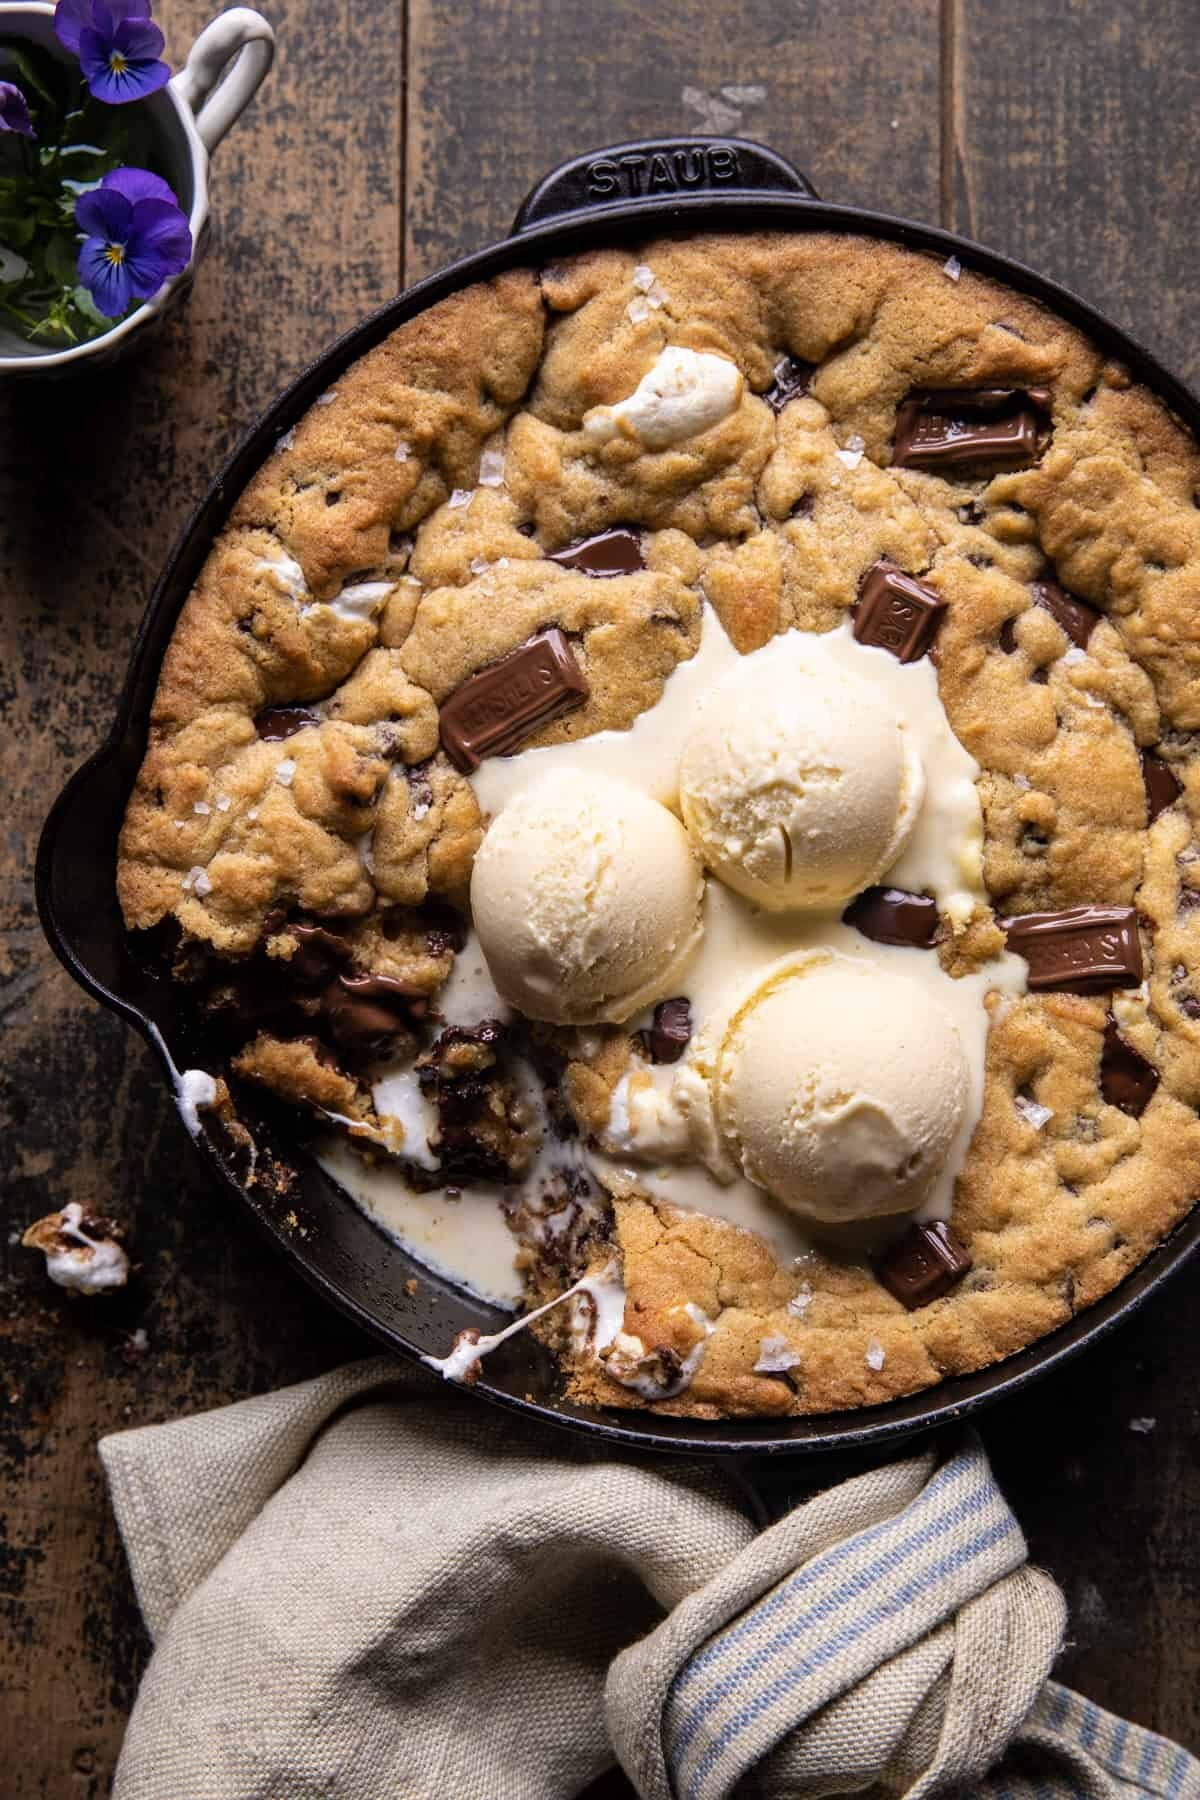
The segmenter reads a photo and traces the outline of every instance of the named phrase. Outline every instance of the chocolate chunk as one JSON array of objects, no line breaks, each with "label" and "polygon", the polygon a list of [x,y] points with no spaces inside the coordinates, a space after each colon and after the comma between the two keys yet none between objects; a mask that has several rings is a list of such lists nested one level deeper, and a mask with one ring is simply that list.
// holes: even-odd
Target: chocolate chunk
[{"label": "chocolate chunk", "polygon": [[1180,887],[1177,910],[1181,914],[1185,914],[1191,911],[1200,910],[1200,888]]},{"label": "chocolate chunk", "polygon": [[1001,921],[1010,950],[1024,957],[1029,966],[1028,985],[1031,991],[1066,991],[1087,994],[1140,985],[1144,973],[1135,910],[1126,905],[1076,907],[1057,912],[1030,913]]},{"label": "chocolate chunk", "polygon": [[1105,1026],[1100,1068],[1100,1090],[1105,1101],[1135,1118],[1141,1116],[1159,1084],[1160,1076],[1154,1066],[1123,1038],[1113,1017],[1109,1015]]},{"label": "chocolate chunk", "polygon": [[1148,823],[1152,823],[1162,811],[1171,806],[1183,792],[1183,788],[1170,765],[1151,751],[1141,750],[1139,754],[1148,810]]},{"label": "chocolate chunk", "polygon": [[321,717],[310,708],[300,705],[266,707],[256,714],[253,721],[258,737],[263,740],[274,741],[286,739],[309,726],[320,725]]},{"label": "chocolate chunk", "polygon": [[1027,466],[1036,460],[1050,398],[1047,389],[960,389],[913,390],[897,409],[892,466],[937,471],[973,468],[996,470]]},{"label": "chocolate chunk", "polygon": [[692,1021],[690,1003],[685,997],[674,997],[660,1002],[655,1009],[651,1028],[638,1035],[651,1060],[658,1064],[669,1064],[679,1060],[692,1035]]},{"label": "chocolate chunk", "polygon": [[416,1063],[421,1090],[434,1105],[438,1115],[437,1135],[431,1142],[443,1171],[461,1179],[476,1178],[506,1182],[515,1181],[528,1165],[532,1142],[519,1119],[520,1101],[516,1090],[505,1076],[499,1060],[505,1041],[505,1029],[497,1020],[485,1020],[475,1027],[447,1027]]},{"label": "chocolate chunk", "polygon": [[586,701],[590,690],[563,631],[553,627],[534,637],[497,663],[466,680],[443,701],[440,711],[440,740],[451,759],[464,773],[476,768],[483,757],[511,753],[536,729]]},{"label": "chocolate chunk", "polygon": [[1086,648],[1091,634],[1101,617],[1099,611],[1064,589],[1054,579],[1042,579],[1029,584],[1034,604],[1046,610],[1074,644],[1081,648]]},{"label": "chocolate chunk", "polygon": [[930,648],[947,608],[945,603],[936,592],[887,561],[880,561],[867,571],[862,583],[853,623],[854,638],[859,642],[888,650],[904,664],[916,660]]},{"label": "chocolate chunk", "polygon": [[565,568],[581,572],[593,577],[605,578],[636,573],[645,568],[640,534],[626,527],[617,527],[587,538],[577,540],[560,550],[549,553],[547,558]]},{"label": "chocolate chunk", "polygon": [[761,396],[777,415],[788,402],[807,393],[816,365],[790,356],[786,356],[774,368],[772,386]]},{"label": "chocolate chunk", "polygon": [[345,940],[323,927],[296,923],[287,926],[287,934],[295,939],[298,947],[286,965],[288,973],[302,985],[317,986],[327,981],[352,960],[352,952]]},{"label": "chocolate chunk", "polygon": [[910,1310],[914,1310],[947,1293],[971,1268],[972,1260],[967,1250],[943,1221],[915,1224],[885,1252],[875,1265],[875,1272],[882,1285]]},{"label": "chocolate chunk", "polygon": [[381,1046],[394,1037],[409,1030],[412,1019],[425,1011],[425,997],[420,990],[394,978],[380,975],[349,975],[341,974],[325,988],[321,997],[321,1008],[336,1042],[347,1049],[365,1051]]},{"label": "chocolate chunk", "polygon": [[928,949],[933,946],[939,922],[936,903],[931,897],[890,887],[877,886],[866,889],[852,901],[843,914],[843,921],[852,926],[868,939],[885,944]]}]

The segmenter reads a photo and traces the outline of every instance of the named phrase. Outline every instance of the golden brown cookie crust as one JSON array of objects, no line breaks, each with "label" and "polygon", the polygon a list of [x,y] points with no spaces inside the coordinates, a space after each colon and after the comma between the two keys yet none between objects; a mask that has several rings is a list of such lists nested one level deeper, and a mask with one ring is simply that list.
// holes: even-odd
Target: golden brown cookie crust
[{"label": "golden brown cookie crust", "polygon": [[[614,1231],[628,1285],[627,1332],[684,1360],[706,1338],[692,1382],[676,1397],[649,1403],[587,1359],[566,1357],[576,1399],[704,1416],[805,1413],[875,1404],[1010,1355],[1109,1291],[1179,1222],[1200,1188],[1200,450],[1168,409],[1068,325],[1002,286],[877,240],[814,233],[714,235],[598,252],[468,289],[403,327],[341,377],[260,469],[209,556],[164,660],[148,748],[122,832],[117,888],[131,928],[174,916],[188,936],[224,955],[246,955],[280,905],[354,924],[356,966],[438,986],[450,961],[377,928],[382,910],[463,897],[483,825],[470,787],[437,747],[437,705],[459,682],[549,624],[566,631],[589,680],[592,698],[532,741],[559,742],[632,722],[696,645],[706,600],[742,653],[791,628],[825,632],[846,616],[864,571],[883,556],[928,582],[949,605],[936,652],[941,694],[955,732],[982,767],[986,883],[997,915],[1109,901],[1137,907],[1147,968],[1145,988],[1117,998],[1043,994],[993,1003],[984,1110],[957,1187],[953,1227],[972,1250],[974,1269],[949,1296],[908,1314],[858,1261],[815,1253],[802,1269],[781,1269],[763,1243],[725,1222],[682,1213],[631,1189],[613,1193]],[[1050,387],[1054,435],[1034,468],[955,480],[890,465],[896,407],[912,387]],[[668,343],[731,357],[746,383],[734,412],[702,435],[656,453],[622,438],[599,447],[580,429],[587,410],[628,396]],[[299,1046],[261,1036],[242,1053],[241,1072],[295,1099],[371,1123],[370,1093]],[[616,524],[643,531],[645,572],[600,582],[546,561],[546,552]],[[1108,1014],[1161,1078],[1140,1119],[1106,1102],[1098,1079]],[[564,1087],[585,1130],[599,1128],[629,1045],[612,1033],[570,1068]],[[1051,561],[1062,584],[1102,615],[1082,653],[1030,589]],[[985,913],[941,950],[948,971],[961,974],[996,952],[1001,935]],[[1182,798],[1149,824],[1140,753],[1153,747],[1183,786]],[[311,704],[318,720],[282,742],[260,739],[253,720],[266,706]],[[816,365],[808,392],[775,413],[764,398],[782,356]],[[365,584],[387,585],[374,616],[343,616],[338,596]]]}]

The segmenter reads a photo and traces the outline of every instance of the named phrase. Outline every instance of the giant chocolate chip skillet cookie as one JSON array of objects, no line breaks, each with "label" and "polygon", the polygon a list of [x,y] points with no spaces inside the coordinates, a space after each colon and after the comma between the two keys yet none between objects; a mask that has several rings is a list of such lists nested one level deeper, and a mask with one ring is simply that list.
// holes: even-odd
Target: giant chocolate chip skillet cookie
[{"label": "giant chocolate chip skillet cookie", "polygon": [[[999,285],[890,244],[843,234],[671,238],[507,274],[441,302],[364,355],[277,445],[211,550],[163,662],[148,747],[123,827],[117,883],[127,926],[165,954],[212,1055],[185,1079],[188,1100],[234,1124],[247,1083],[271,1090],[348,1195],[432,1269],[533,1319],[577,1401],[699,1416],[804,1414],[871,1405],[998,1361],[1050,1331],[1122,1281],[1200,1195],[1200,450],[1165,406],[1061,319]],[[438,1366],[470,1381],[489,1342],[467,1333]]]}]

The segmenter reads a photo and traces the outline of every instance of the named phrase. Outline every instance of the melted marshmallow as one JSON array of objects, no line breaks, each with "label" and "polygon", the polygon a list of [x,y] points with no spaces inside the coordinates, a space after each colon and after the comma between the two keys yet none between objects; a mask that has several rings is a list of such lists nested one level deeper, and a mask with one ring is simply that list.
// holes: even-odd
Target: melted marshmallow
[{"label": "melted marshmallow", "polygon": [[631,395],[612,406],[593,407],[583,418],[583,433],[598,447],[622,435],[653,451],[659,451],[705,432],[731,414],[740,402],[744,383],[737,366],[726,357],[671,345],[665,349]]},{"label": "melted marshmallow", "polygon": [[610,1263],[597,1274],[584,1277],[550,1301],[519,1318],[499,1332],[473,1338],[467,1333],[461,1334],[449,1354],[444,1359],[423,1355],[421,1360],[449,1380],[462,1381],[473,1378],[481,1359],[556,1306],[578,1296],[589,1296],[595,1320],[588,1339],[592,1353],[598,1356],[618,1334],[624,1312],[624,1292],[615,1263]]}]

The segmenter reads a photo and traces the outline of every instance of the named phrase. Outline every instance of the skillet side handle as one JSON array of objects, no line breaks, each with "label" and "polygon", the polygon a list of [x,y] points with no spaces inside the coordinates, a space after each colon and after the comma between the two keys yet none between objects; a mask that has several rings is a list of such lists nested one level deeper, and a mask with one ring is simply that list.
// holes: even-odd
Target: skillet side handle
[{"label": "skillet side handle", "polygon": [[687,136],[634,141],[604,148],[569,159],[545,175],[529,193],[517,211],[510,235],[518,235],[532,227],[570,216],[582,218],[598,208],[642,202],[660,211],[673,200],[691,194],[730,194],[750,198],[772,193],[816,200],[818,196],[809,181],[784,158],[766,146],[745,139]]}]

